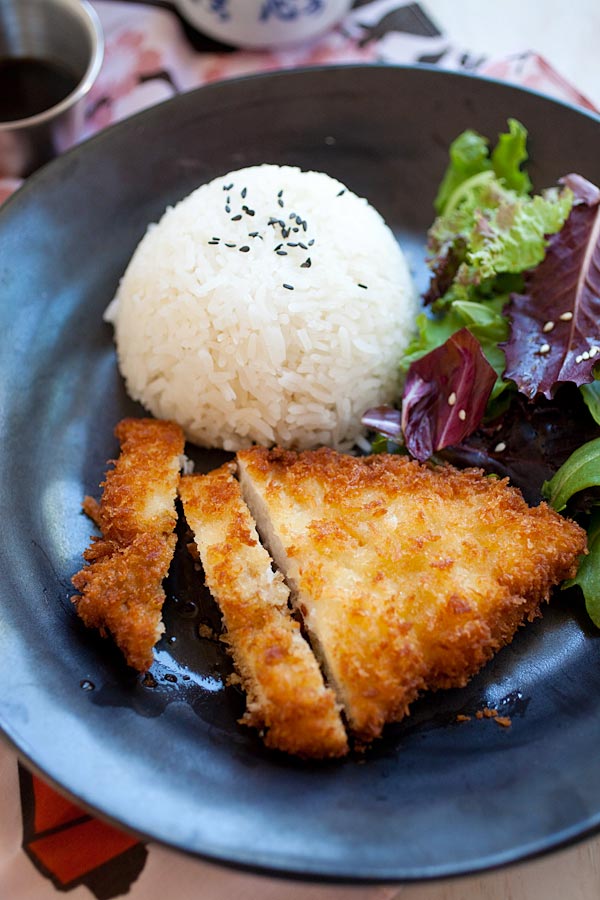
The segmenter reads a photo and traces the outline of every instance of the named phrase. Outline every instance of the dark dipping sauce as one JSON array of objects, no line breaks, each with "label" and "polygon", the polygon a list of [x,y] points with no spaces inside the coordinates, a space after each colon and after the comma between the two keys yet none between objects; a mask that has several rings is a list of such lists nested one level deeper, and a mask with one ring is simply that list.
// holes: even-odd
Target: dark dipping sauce
[{"label": "dark dipping sauce", "polygon": [[0,58],[0,123],[16,121],[34,116],[51,108],[66,98],[77,86],[79,79],[75,74],[62,64],[28,57],[16,57],[12,58]]}]

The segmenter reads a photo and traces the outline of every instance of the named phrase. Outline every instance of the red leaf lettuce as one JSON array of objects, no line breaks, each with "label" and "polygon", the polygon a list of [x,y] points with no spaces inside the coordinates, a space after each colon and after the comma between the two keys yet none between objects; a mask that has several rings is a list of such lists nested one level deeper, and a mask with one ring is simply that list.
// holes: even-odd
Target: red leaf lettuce
[{"label": "red leaf lettuce", "polygon": [[558,385],[568,381],[580,386],[594,381],[593,367],[600,359],[600,190],[580,176],[570,175],[561,180],[573,193],[575,200],[572,210],[562,229],[551,237],[543,261],[525,275],[524,293],[513,294],[504,310],[511,323],[509,339],[503,344],[507,364],[504,377],[513,380],[521,392],[532,400],[539,393],[551,399]]},{"label": "red leaf lettuce", "polygon": [[408,371],[403,393],[401,426],[406,446],[411,455],[422,461],[443,448],[458,443],[474,431],[481,421],[496,378],[496,373],[483,354],[480,344],[467,328],[462,328],[450,337],[444,344],[412,363]]}]

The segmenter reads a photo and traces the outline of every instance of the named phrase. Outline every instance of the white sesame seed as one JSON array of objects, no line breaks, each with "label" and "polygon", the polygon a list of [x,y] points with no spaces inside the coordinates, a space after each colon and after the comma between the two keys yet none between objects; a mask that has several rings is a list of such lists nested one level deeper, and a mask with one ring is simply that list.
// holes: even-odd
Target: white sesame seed
[{"label": "white sesame seed", "polygon": [[551,332],[554,328],[555,327],[555,323],[553,321],[549,320],[544,325],[542,329],[543,333],[547,333]]},{"label": "white sesame seed", "polygon": [[590,358],[590,354],[588,351],[584,351],[581,355],[582,360],[589,360]]},{"label": "white sesame seed", "polygon": [[504,442],[500,442],[494,447],[494,452],[500,453],[504,451],[506,448],[506,443]]},{"label": "white sesame seed", "polygon": [[589,354],[590,352],[590,357],[594,357],[600,352],[600,348],[598,346],[594,346],[590,349]]},{"label": "white sesame seed", "polygon": [[545,343],[540,346],[539,351],[540,354],[546,354],[550,352],[550,345],[547,343]]},{"label": "white sesame seed", "polygon": [[454,406],[457,400],[457,396],[455,392],[452,392],[449,396],[447,401],[449,406]]},{"label": "white sesame seed", "polygon": [[461,421],[465,421],[466,419],[466,412],[463,408],[458,411],[458,417]]},{"label": "white sesame seed", "polygon": [[559,317],[561,321],[571,321],[573,317],[573,313],[569,311],[562,313]]},{"label": "white sesame seed", "polygon": [[583,359],[581,355],[577,355],[579,356],[576,356],[575,361],[577,364],[581,363]]}]

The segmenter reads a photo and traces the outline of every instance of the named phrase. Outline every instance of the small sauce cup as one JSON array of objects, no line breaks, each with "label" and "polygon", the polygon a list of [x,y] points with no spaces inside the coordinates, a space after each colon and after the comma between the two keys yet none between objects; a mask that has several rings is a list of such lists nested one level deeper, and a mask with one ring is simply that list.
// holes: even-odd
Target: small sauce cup
[{"label": "small sauce cup", "polygon": [[24,177],[75,142],[83,120],[83,100],[97,77],[103,60],[104,44],[101,26],[95,11],[86,0],[0,0],[0,176]]}]

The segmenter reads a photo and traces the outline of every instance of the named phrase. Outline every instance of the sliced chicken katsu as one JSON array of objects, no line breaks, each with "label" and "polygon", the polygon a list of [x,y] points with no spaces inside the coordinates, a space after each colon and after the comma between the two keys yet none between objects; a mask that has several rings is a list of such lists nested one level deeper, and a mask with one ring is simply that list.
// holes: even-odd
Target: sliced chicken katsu
[{"label": "sliced chicken katsu", "polygon": [[162,582],[168,572],[176,541],[174,533],[177,517],[175,506],[184,441],[182,429],[173,423],[152,419],[125,419],[116,426],[115,433],[121,444],[121,451],[113,469],[107,472],[100,504],[87,496],[82,507],[100,528],[103,537],[93,537],[91,546],[83,553],[88,565],[73,577],[72,582],[79,594],[73,598],[78,613],[87,626],[99,629],[103,635],[110,633],[131,667],[146,671],[153,662],[152,648],[164,630],[161,613],[165,598]]},{"label": "sliced chicken katsu", "polygon": [[578,557],[586,550],[585,532],[544,505],[530,509],[516,489],[476,471],[423,465],[400,456],[383,454],[358,459],[326,449],[299,453],[255,447],[237,454],[242,492],[254,516],[261,535],[291,589],[294,604],[300,610],[313,645],[345,711],[351,729],[360,742],[377,738],[386,722],[400,720],[421,690],[462,686],[497,650],[510,641],[521,622],[535,618],[553,586],[575,574]]},{"label": "sliced chicken katsu", "polygon": [[260,729],[268,746],[304,757],[326,758],[344,755],[348,750],[346,734],[333,692],[325,687],[319,666],[288,607],[289,592],[280,574],[273,571],[269,555],[260,543],[251,515],[241,496],[239,484],[233,476],[235,464],[230,463],[206,475],[192,475],[181,478],[180,493],[188,525],[192,529],[204,569],[207,584],[221,609],[228,644],[247,696],[247,710],[241,722]]}]

